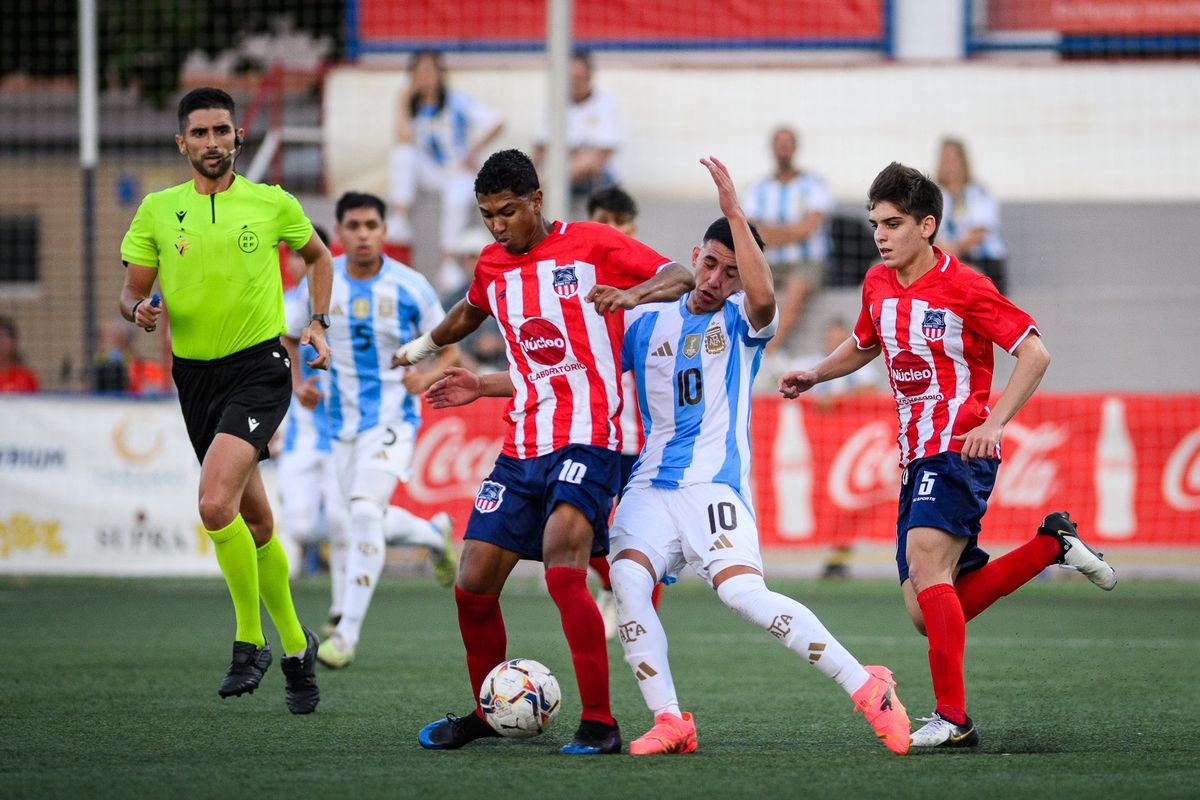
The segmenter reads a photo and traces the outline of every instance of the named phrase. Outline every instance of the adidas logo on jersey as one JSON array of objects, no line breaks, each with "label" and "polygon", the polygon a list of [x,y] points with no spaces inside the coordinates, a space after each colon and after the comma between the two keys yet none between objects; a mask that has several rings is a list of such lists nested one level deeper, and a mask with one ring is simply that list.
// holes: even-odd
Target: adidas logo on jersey
[{"label": "adidas logo on jersey", "polygon": [[670,357],[674,355],[673,350],[669,341],[667,341],[662,343],[659,347],[652,352],[651,355],[657,357]]}]

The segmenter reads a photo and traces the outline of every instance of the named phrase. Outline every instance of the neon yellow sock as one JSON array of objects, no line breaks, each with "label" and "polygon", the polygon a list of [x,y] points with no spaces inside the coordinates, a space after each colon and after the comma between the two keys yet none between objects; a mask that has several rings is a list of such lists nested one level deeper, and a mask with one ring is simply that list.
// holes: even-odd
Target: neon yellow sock
[{"label": "neon yellow sock", "polygon": [[233,601],[236,620],[236,640],[252,643],[261,648],[265,643],[259,607],[258,591],[259,575],[258,561],[253,554],[255,548],[252,536],[240,513],[228,526],[216,531],[207,531],[214,544],[215,553]]},{"label": "neon yellow sock", "polygon": [[307,641],[294,607],[289,584],[289,567],[286,552],[274,533],[269,541],[257,549],[258,572],[258,592],[280,636],[285,654],[303,653],[307,646]]}]

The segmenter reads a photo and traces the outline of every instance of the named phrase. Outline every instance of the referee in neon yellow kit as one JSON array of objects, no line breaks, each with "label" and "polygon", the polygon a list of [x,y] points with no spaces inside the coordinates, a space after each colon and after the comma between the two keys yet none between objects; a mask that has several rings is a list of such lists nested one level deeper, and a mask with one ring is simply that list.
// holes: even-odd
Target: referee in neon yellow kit
[{"label": "referee in neon yellow kit", "polygon": [[221,89],[199,88],[182,97],[178,107],[179,134],[174,139],[193,172],[191,181],[145,196],[120,247],[127,274],[119,305],[124,317],[147,331],[155,329],[163,309],[150,293],[157,278],[170,316],[174,378],[190,440],[202,465],[199,489],[199,516],[213,542],[216,556],[232,597],[237,622],[232,661],[218,691],[222,698],[254,692],[272,660],[258,611],[260,597],[281,638],[286,705],[293,714],[311,714],[320,699],[314,669],[318,638],[299,623],[291,598],[286,554],[273,532],[273,516],[257,462],[268,457],[268,442],[288,409],[292,386],[290,363],[280,338],[285,326],[277,244],[283,241],[307,262],[313,316],[300,341],[317,349],[311,367],[328,368],[329,352],[325,340],[332,271],[331,257],[295,198],[278,187],[252,183],[232,170],[245,133],[236,126],[234,100]]}]

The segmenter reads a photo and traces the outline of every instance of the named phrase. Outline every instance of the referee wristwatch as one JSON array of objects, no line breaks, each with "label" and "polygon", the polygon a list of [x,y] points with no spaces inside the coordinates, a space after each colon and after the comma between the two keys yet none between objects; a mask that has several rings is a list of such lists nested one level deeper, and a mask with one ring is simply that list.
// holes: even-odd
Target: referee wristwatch
[{"label": "referee wristwatch", "polygon": [[328,314],[322,313],[317,314],[311,314],[310,323],[315,322],[319,323],[323,329],[328,330],[330,326],[330,319]]}]

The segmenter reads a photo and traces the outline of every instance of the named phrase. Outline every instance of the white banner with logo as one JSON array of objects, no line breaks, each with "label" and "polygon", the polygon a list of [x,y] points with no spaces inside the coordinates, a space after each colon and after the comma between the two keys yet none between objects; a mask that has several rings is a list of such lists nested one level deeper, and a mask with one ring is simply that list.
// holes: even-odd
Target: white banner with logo
[{"label": "white banner with logo", "polygon": [[197,516],[197,493],[200,469],[185,430],[177,401],[170,399],[147,401],[40,395],[0,395],[0,573],[181,576],[219,574],[210,541]]}]

